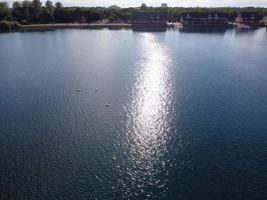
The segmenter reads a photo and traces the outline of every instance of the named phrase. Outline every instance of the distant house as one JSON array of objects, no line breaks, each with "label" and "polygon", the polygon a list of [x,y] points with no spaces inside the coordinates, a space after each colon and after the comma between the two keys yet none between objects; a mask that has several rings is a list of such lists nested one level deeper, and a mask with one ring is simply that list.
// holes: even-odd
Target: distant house
[{"label": "distant house", "polygon": [[220,13],[222,12],[214,13],[203,12],[199,13],[195,12],[191,12],[189,13],[184,13],[181,15],[180,22],[184,25],[226,25],[228,24],[229,16],[227,13]]},{"label": "distant house", "polygon": [[259,23],[260,19],[261,21],[262,19],[263,18],[256,13],[250,12],[243,12],[239,14],[238,15],[235,20],[236,23],[249,24],[255,24]]},{"label": "distant house", "polygon": [[161,6],[163,8],[167,8],[167,6],[168,8],[167,3],[162,3]]},{"label": "distant house", "polygon": [[153,27],[158,28],[163,27],[167,27],[167,13],[163,12],[152,12],[136,11],[138,12],[134,12],[132,16],[132,27],[135,28],[140,28],[138,27],[145,28]]}]

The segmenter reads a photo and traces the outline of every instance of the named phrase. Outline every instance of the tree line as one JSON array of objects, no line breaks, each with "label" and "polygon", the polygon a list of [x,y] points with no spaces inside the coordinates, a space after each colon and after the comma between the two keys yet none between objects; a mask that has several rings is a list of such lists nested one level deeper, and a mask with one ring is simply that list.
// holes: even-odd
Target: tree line
[{"label": "tree line", "polygon": [[54,4],[49,0],[42,4],[40,0],[33,0],[31,1],[27,0],[21,1],[15,1],[10,8],[7,2],[0,2],[0,20],[16,21],[22,24],[45,23],[63,23],[84,22],[88,23],[100,20],[107,19],[110,21],[118,20],[127,21],[131,19],[131,14],[134,8],[129,8],[121,9],[115,6],[111,6],[110,8],[98,7],[91,8],[79,7],[63,7],[62,3],[58,2]]},{"label": "tree line", "polygon": [[[22,1],[15,1],[12,6],[5,2],[0,2],[0,21],[7,21],[20,24],[64,23],[74,23],[72,22],[88,23],[106,19],[106,20],[111,21],[122,21],[126,22],[131,20],[132,12],[138,8],[122,8],[116,6],[110,6],[109,8],[99,7],[94,7],[90,8],[84,7],[63,7],[62,3],[58,2],[54,4],[52,1],[48,0],[43,4],[40,0],[26,0]],[[143,3],[139,9],[143,10],[152,11],[162,11],[167,12],[169,21],[178,21],[182,12],[227,12],[232,20],[236,17],[238,13],[243,12],[255,12],[261,15],[267,15],[267,8],[259,8],[249,7],[245,8],[229,7],[213,8],[193,7],[189,8],[177,7],[160,8],[153,7],[149,7],[144,4]]]}]

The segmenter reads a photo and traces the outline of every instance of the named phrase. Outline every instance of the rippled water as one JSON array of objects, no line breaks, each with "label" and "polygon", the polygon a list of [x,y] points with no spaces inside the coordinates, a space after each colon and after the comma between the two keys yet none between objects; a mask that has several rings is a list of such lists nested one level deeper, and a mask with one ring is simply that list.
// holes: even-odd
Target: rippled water
[{"label": "rippled water", "polygon": [[267,199],[267,193],[267,75],[266,71],[267,33],[265,29],[244,31],[230,30],[217,32],[201,31],[133,32],[129,30],[62,30],[41,32],[0,34],[0,199],[166,199],[170,200],[183,199]]}]

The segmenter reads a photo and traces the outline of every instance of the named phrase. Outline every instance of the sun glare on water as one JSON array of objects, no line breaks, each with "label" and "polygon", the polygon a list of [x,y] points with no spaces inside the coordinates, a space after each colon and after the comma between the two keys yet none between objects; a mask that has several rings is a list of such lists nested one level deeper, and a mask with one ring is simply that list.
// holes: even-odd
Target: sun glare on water
[{"label": "sun glare on water", "polygon": [[140,194],[136,192],[136,195],[153,196],[153,193],[146,193],[147,189],[152,187],[156,190],[160,190],[165,187],[167,174],[168,173],[165,166],[166,162],[163,158],[166,152],[166,145],[172,117],[171,114],[171,104],[173,93],[173,87],[171,77],[172,60],[167,49],[159,42],[153,33],[142,33],[140,36],[140,55],[135,74],[136,79],[132,89],[129,105],[126,106],[127,119],[125,132],[126,132],[128,145],[129,165],[127,172],[130,176],[131,184],[136,186],[136,188],[140,188]]}]

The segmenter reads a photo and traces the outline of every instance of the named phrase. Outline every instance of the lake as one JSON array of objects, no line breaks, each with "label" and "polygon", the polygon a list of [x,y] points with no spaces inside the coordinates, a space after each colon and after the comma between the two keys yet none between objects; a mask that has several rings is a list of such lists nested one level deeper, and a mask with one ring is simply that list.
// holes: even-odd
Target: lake
[{"label": "lake", "polygon": [[134,32],[130,30],[63,30],[17,33],[0,33],[0,199],[14,199],[18,200],[31,199],[96,199],[101,200],[118,199],[215,200],[236,200],[267,199],[267,33],[265,28],[253,30],[199,31]]}]

